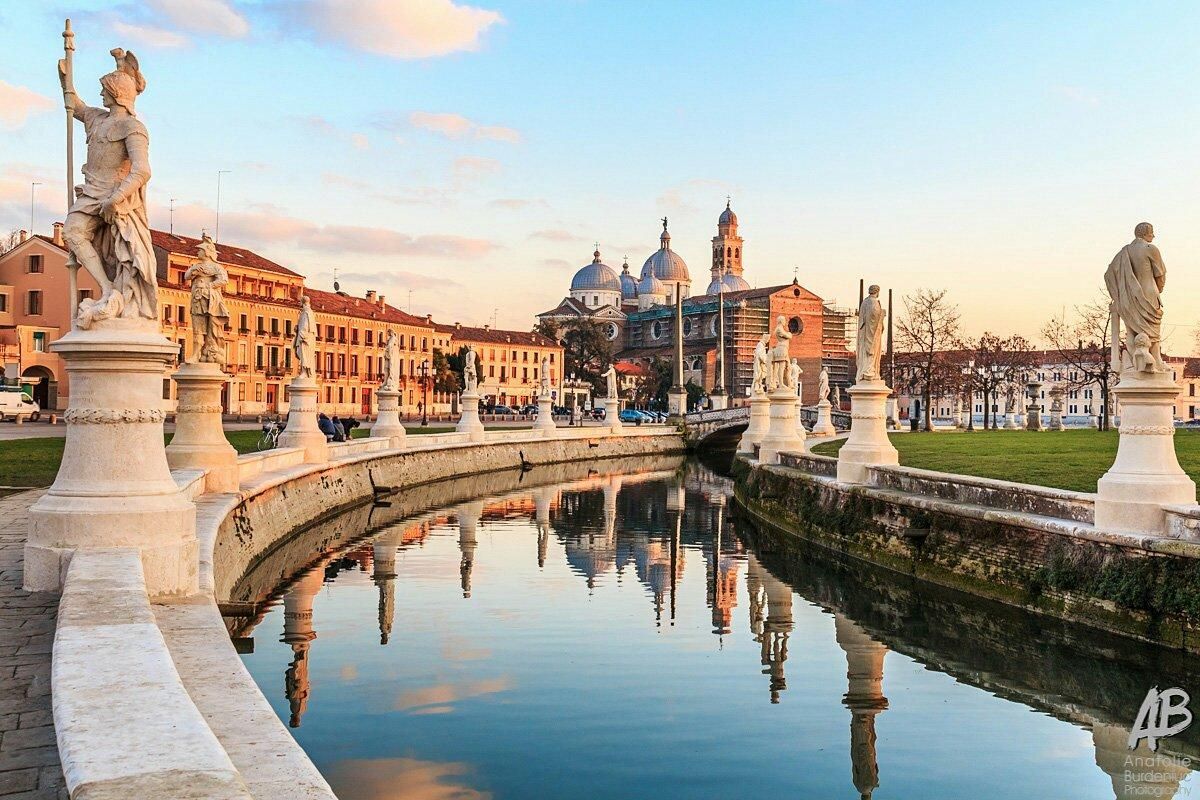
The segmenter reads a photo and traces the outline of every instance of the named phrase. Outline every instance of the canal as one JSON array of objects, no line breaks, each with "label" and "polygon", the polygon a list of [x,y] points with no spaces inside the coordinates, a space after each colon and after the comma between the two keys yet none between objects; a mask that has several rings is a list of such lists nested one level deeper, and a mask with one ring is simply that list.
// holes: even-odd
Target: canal
[{"label": "canal", "polygon": [[656,458],[545,467],[419,487],[380,505],[356,509],[305,531],[244,578],[237,592],[247,602],[225,619],[256,683],[343,800],[519,798],[1029,798],[1185,797],[1196,785],[1189,766],[1200,754],[1200,730],[1162,740],[1157,752],[1126,744],[1142,701],[1151,686],[1198,688],[1196,669],[1181,655],[982,601],[822,551],[739,516],[729,479],[696,460]]}]

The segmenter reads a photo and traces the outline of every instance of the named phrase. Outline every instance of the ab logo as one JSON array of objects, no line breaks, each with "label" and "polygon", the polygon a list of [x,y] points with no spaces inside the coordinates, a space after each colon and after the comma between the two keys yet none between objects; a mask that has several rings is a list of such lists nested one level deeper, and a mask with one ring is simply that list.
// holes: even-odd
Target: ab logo
[{"label": "ab logo", "polygon": [[[1183,731],[1193,722],[1193,716],[1187,706],[1190,701],[1188,693],[1181,688],[1175,687],[1159,692],[1156,685],[1150,689],[1141,706],[1128,740],[1128,747],[1132,750],[1136,748],[1139,740],[1145,738],[1150,751],[1157,751],[1158,738],[1170,737]],[[1179,718],[1175,723],[1170,722],[1173,717]]]}]

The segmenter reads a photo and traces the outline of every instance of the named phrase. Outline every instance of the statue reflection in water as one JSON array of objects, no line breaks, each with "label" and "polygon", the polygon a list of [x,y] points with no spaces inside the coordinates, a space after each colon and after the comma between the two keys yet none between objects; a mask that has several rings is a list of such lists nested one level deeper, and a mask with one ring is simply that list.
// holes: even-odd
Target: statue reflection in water
[{"label": "statue reflection in water", "polygon": [[323,584],[327,557],[301,575],[289,588],[284,596],[284,629],[281,641],[291,646],[293,657],[285,673],[285,695],[290,707],[289,727],[298,728],[308,703],[310,693],[309,664],[308,659],[311,643],[317,637],[313,625],[313,601]]}]

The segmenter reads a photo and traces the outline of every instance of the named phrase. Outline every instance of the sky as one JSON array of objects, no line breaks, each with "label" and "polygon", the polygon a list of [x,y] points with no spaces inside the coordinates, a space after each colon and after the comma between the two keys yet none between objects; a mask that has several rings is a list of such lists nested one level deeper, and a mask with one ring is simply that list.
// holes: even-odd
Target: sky
[{"label": "sky", "polygon": [[[310,286],[330,289],[335,268],[343,289],[356,294],[375,288],[399,307],[443,321],[529,329],[536,313],[555,307],[598,241],[604,262],[619,270],[626,254],[635,274],[658,245],[659,217],[669,216],[673,248],[689,263],[696,293],[707,285],[716,219],[730,194],[745,242],[745,277],[756,287],[798,281],[827,300],[852,306],[860,277],[903,296],[921,287],[946,288],[961,311],[965,333],[1036,336],[1047,320],[1101,295],[1103,270],[1142,219],[1153,222],[1167,267],[1165,350],[1191,354],[1200,308],[1197,146],[1200,5],[1163,2],[712,2],[368,0],[145,0],[122,3],[5,0],[0,9],[0,230],[29,227],[31,182],[37,182],[33,224],[41,233],[64,214],[65,125],[56,73],[63,19],[70,15],[76,35],[75,76],[82,97],[99,104],[97,77],[112,69],[111,47],[133,49],[149,82],[136,107],[151,136],[151,223],[177,232],[193,236],[215,228],[218,170],[222,174],[220,241],[247,247],[308,276]],[[83,162],[82,130],[76,130],[77,167]]]}]

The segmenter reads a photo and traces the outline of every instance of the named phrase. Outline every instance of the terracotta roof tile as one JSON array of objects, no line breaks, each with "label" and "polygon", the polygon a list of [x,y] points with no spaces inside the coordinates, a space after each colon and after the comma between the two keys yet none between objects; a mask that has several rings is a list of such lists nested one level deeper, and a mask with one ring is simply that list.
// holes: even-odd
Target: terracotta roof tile
[{"label": "terracotta roof tile", "polygon": [[379,306],[379,303],[345,294],[306,288],[303,292],[309,297],[312,308],[315,312],[338,314],[368,320],[423,327],[433,327],[426,319],[412,315],[388,305]]},{"label": "terracotta roof tile", "polygon": [[456,340],[494,344],[530,345],[548,347],[558,346],[554,341],[538,333],[527,331],[517,331],[463,326],[455,324],[449,325],[435,322],[434,327],[440,332],[449,333]]},{"label": "terracotta roof tile", "polygon": [[[293,277],[303,277],[298,273],[269,260],[249,250],[225,244],[217,244],[218,262],[231,265],[240,265],[255,269]],[[195,257],[200,240],[193,238],[151,229],[152,244],[169,252]]]}]

